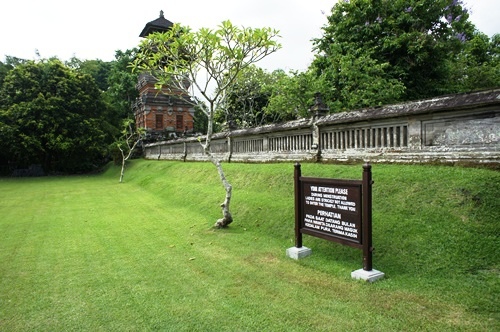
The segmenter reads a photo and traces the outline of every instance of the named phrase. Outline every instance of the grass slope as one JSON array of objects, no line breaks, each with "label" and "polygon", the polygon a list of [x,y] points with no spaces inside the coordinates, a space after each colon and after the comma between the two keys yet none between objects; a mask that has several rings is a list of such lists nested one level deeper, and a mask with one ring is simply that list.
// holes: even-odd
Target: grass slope
[{"label": "grass slope", "polygon": [[[234,185],[233,212],[235,221],[228,229],[215,230],[211,227],[220,214],[219,203],[223,201],[224,192],[213,165],[206,163],[158,162],[140,160],[129,164],[123,185],[118,183],[119,169],[111,166],[103,175],[0,180],[0,331],[44,331],[67,330],[118,331],[127,330],[206,331],[482,331],[499,329],[499,265],[500,173],[492,170],[453,167],[384,165],[373,165],[374,268],[386,273],[385,279],[372,284],[351,280],[350,272],[361,267],[361,251],[305,235],[303,244],[313,249],[313,255],[298,262],[285,257],[285,249],[293,245],[293,164],[224,164],[228,179]],[[303,164],[302,171],[305,176],[344,178],[360,178],[362,170],[359,166]]]}]

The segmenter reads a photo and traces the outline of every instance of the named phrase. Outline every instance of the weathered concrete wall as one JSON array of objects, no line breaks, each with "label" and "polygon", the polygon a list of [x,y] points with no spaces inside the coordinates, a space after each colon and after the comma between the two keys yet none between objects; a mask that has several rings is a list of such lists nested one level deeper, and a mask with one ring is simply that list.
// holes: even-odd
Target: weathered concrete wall
[{"label": "weathered concrete wall", "polygon": [[[319,118],[302,119],[281,124],[277,124],[216,134],[212,141],[212,150],[221,160],[245,162],[302,161],[338,161],[347,162],[358,161],[381,162],[424,162],[500,164],[500,89],[448,96],[376,108],[364,109],[350,112],[330,114]],[[207,160],[201,146],[196,138],[174,140],[146,145],[145,158],[156,159],[196,161]]]}]

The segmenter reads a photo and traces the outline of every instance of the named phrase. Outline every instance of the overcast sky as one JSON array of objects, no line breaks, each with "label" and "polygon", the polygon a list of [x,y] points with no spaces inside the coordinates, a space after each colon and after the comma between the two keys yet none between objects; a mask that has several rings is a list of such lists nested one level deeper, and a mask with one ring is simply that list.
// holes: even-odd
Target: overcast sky
[{"label": "overcast sky", "polygon": [[[101,59],[105,61],[112,61],[116,50],[126,50],[137,46],[140,41],[139,35],[146,23],[159,17],[160,10],[164,11],[165,18],[173,22],[177,22],[195,29],[202,27],[214,28],[222,21],[228,19],[235,25],[250,27],[270,27],[280,30],[282,49],[259,64],[266,69],[305,70],[313,59],[311,39],[321,37],[321,27],[327,23],[326,18],[336,0],[250,0],[246,1],[228,0],[186,0],[182,1],[152,0],[90,0],[82,1],[60,0],[11,0],[1,4],[0,25],[0,61],[4,61],[6,55],[27,59],[36,59],[36,49],[43,59],[55,56],[64,61],[74,56],[80,59]],[[491,37],[494,33],[500,33],[500,0],[465,0],[472,12],[471,19],[478,29]]]}]

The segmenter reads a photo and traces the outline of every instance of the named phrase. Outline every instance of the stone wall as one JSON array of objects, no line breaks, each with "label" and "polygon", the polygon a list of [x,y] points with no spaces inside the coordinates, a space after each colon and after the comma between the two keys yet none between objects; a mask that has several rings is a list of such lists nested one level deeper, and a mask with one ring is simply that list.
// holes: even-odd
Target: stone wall
[{"label": "stone wall", "polygon": [[[398,162],[415,163],[426,162],[500,165],[500,89],[445,96],[419,101],[320,116],[283,123],[216,134],[212,141],[212,151],[224,161],[253,162],[302,161],[351,162],[366,161],[373,162]],[[170,141],[153,143],[145,146],[145,158],[152,159],[196,161],[207,160],[197,138],[189,138]]]}]

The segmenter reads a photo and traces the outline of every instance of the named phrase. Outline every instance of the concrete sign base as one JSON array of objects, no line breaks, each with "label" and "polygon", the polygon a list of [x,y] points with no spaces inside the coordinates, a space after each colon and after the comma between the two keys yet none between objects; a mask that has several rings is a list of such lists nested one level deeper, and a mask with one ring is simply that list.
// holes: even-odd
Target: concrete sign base
[{"label": "concrete sign base", "polygon": [[384,277],[385,274],[383,272],[373,269],[369,271],[366,271],[362,269],[358,269],[360,270],[356,270],[351,273],[351,277],[354,279],[361,279],[369,282],[373,282]]},{"label": "concrete sign base", "polygon": [[303,246],[299,248],[295,247],[288,248],[286,251],[286,255],[291,258],[296,260],[309,256],[312,252],[313,251],[309,248]]}]

